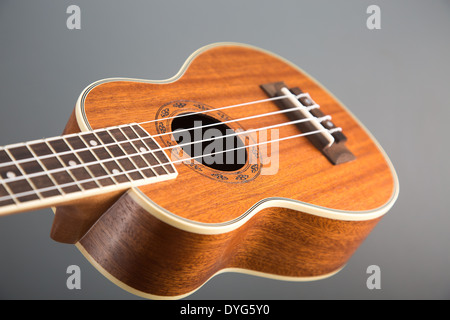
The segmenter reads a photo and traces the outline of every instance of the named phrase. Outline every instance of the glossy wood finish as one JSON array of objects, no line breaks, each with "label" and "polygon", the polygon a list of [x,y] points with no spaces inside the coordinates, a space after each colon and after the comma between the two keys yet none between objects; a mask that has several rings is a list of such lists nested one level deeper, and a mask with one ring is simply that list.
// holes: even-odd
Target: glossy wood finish
[{"label": "glossy wood finish", "polygon": [[[272,175],[256,175],[246,181],[236,181],[239,172],[215,172],[205,167],[176,164],[179,174],[176,179],[133,189],[125,194],[100,216],[111,204],[111,199],[99,199],[97,204],[83,211],[85,216],[99,217],[77,245],[86,256],[105,276],[132,293],[151,298],[179,298],[197,289],[213,275],[224,270],[237,269],[282,279],[311,279],[329,275],[341,269],[360,244],[395,200],[398,189],[395,175],[387,159],[370,135],[333,96],[303,72],[285,61],[263,51],[245,46],[225,45],[211,47],[198,52],[173,80],[157,83],[152,81],[119,79],[100,81],[85,90],[78,106],[78,117],[73,116],[67,127],[67,132],[99,128],[133,122],[154,121],[161,113],[162,107],[184,100],[190,108],[195,101],[209,108],[217,108],[267,98],[259,86],[264,83],[283,81],[292,87],[298,87],[309,94],[321,107],[322,112],[332,116],[335,125],[342,127],[348,139],[347,146],[356,157],[354,161],[334,166],[305,138],[282,141],[279,146],[280,155],[277,173]],[[217,119],[235,119],[278,110],[274,103],[263,103],[251,106],[209,113]],[[231,124],[233,128],[251,129],[286,122],[285,114]],[[285,125],[279,132],[280,137],[298,134],[298,127]],[[142,125],[152,135],[158,134],[159,121]],[[274,198],[273,207],[256,212],[262,202]],[[294,208],[277,208],[279,204],[286,204],[283,199],[290,199]],[[231,226],[225,231],[216,231],[215,227],[227,224]],[[167,140],[159,138],[160,146],[166,146]],[[62,211],[78,209],[74,207],[57,208]],[[68,224],[61,223],[59,228],[66,228]],[[200,224],[207,232],[200,232]],[[170,120],[165,125],[170,128]],[[144,200],[137,202],[136,197]]]},{"label": "glossy wood finish", "polygon": [[334,273],[343,267],[346,262],[380,219],[353,222],[332,220],[292,210],[275,208],[263,210],[241,227],[231,232],[214,235],[206,235],[187,232],[163,223],[141,207],[126,194],[106,212],[80,242],[87,257],[97,265],[104,275],[121,287],[141,296],[151,298],[178,298],[194,292],[216,273],[229,268],[237,268],[252,272],[264,273],[271,277],[282,277],[286,280],[306,280]]},{"label": "glossy wood finish", "polygon": [[105,211],[115,203],[125,191],[123,190],[119,190],[114,192],[93,196],[79,200],[69,202],[55,208],[55,215],[50,233],[50,237],[54,240],[59,242],[73,244],[79,241]]},{"label": "glossy wood finish", "polygon": [[[180,176],[175,180],[138,188],[159,206],[181,217],[205,223],[221,223],[237,218],[259,201],[268,197],[278,197],[292,199],[327,208],[346,211],[362,211],[373,210],[386,204],[394,194],[394,179],[387,162],[375,143],[366,132],[338,101],[308,76],[284,61],[266,53],[246,47],[232,46],[219,46],[200,53],[189,65],[181,77],[170,83],[154,83],[138,81],[115,81],[100,83],[90,90],[82,104],[89,125],[94,129],[119,124],[154,120],[159,108],[170,101],[183,100],[197,101],[216,108],[267,98],[259,84],[280,81],[309,93],[324,113],[332,116],[335,124],[341,127],[348,138],[347,146],[358,160],[334,166],[304,138],[281,141],[279,147],[279,168],[276,175],[261,175],[248,183],[227,183],[198,173],[186,165],[176,164]],[[234,108],[222,111],[233,119],[278,110],[274,103],[263,103],[242,108]],[[245,129],[259,128],[287,121],[287,117],[282,114],[238,123]],[[278,133],[280,137],[298,134],[296,126],[283,126]],[[156,123],[142,125],[151,134],[158,134]],[[160,145],[165,146],[164,140],[159,137]]]}]

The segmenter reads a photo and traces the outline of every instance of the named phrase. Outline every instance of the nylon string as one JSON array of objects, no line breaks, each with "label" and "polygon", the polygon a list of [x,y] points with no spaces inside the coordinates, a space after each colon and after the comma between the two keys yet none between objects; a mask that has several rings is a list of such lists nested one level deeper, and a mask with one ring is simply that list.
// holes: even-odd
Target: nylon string
[{"label": "nylon string", "polygon": [[[172,146],[148,151],[149,152],[138,152],[131,155],[127,155],[89,162],[70,166],[27,175],[28,174],[12,178],[3,179],[2,182],[5,183],[49,174],[99,163],[126,158],[137,155],[142,155],[159,151],[166,150],[202,142],[250,133],[303,122],[315,120],[320,122],[331,119],[330,115],[321,118],[305,119],[290,121],[279,124],[240,132],[235,132],[231,134]],[[36,192],[43,192],[87,182],[95,181],[107,177],[125,174],[149,168],[152,169],[156,167],[190,160],[222,153],[279,141],[325,132],[331,133],[342,129],[340,128],[335,128],[330,130],[323,129],[277,139],[264,142],[216,152],[205,155],[205,154],[176,161],[171,161],[147,167],[121,171],[117,173],[109,174],[97,177],[76,181],[65,184],[45,188],[35,189],[31,191],[14,194],[14,198],[32,194]],[[154,137],[198,129],[204,128],[231,122],[240,121],[289,112],[298,110],[298,107],[265,113],[247,117],[186,129],[154,135],[148,137]],[[95,146],[51,154],[44,156],[33,157],[31,160],[39,160],[52,157],[56,157],[86,150],[90,150],[107,146],[114,145],[118,146],[122,143],[139,140],[142,142],[145,137],[141,137],[133,139]],[[205,110],[197,113],[206,113],[215,111],[282,99],[289,97],[291,95],[286,95],[260,100],[218,108]],[[0,164],[0,167],[30,161],[30,159],[23,159]],[[314,103],[312,106],[304,106],[307,111],[321,107]],[[310,97],[306,92],[295,96],[298,100],[301,97]],[[0,201],[13,198],[13,195],[0,197]],[[190,113],[164,119],[169,119],[191,115]],[[152,120],[139,123],[140,124],[154,122],[160,120]],[[55,138],[36,140],[37,141],[46,141],[55,139]],[[79,134],[64,135],[63,138]],[[100,130],[92,131],[94,134]]]},{"label": "nylon string", "polygon": [[[334,128],[330,130],[326,129],[322,129],[299,134],[271,140],[258,143],[235,148],[231,149],[224,150],[207,154],[203,154],[198,156],[180,159],[181,160],[171,161],[148,167],[153,168],[169,164],[173,164],[199,158],[246,148],[257,146],[279,141],[283,141],[296,138],[319,133],[324,132],[335,133],[333,132],[341,131],[341,128]],[[59,188],[63,188],[97,180],[107,177],[115,176],[139,171],[148,168],[146,168],[140,168],[126,171],[121,171],[117,173],[104,175],[99,177],[86,179],[55,186],[44,188],[42,188],[13,195],[0,197],[0,201],[2,201],[29,195],[33,195],[37,192],[44,192],[52,190]],[[105,162],[112,159],[106,159]],[[144,180],[147,178],[143,178]],[[159,149],[155,150],[158,151]]]}]

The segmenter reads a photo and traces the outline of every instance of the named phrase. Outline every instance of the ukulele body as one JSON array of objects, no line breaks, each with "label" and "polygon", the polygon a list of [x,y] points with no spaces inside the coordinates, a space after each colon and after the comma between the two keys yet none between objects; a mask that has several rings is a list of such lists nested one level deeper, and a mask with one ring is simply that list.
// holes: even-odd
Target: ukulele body
[{"label": "ukulele body", "polygon": [[[196,162],[175,164],[178,178],[127,190],[93,197],[56,208],[52,236],[57,241],[74,243],[94,266],[109,279],[126,290],[143,297],[161,299],[181,298],[190,294],[216,274],[226,271],[236,271],[279,279],[300,281],[318,279],[332,275],[341,269],[379,220],[392,206],[398,196],[398,181],[390,161],[372,136],[339,101],[306,73],[285,60],[263,50],[241,44],[216,44],[199,49],[189,58],[176,76],[164,81],[125,79],[107,79],[94,83],[83,91],[64,133],[71,133],[130,123],[145,123],[141,126],[164,148],[175,144],[170,134],[175,116],[185,113],[219,108],[268,98],[260,86],[267,83],[282,81],[307,93],[347,136],[346,146],[355,156],[355,160],[335,166],[304,137],[281,141],[277,144],[278,156],[266,155],[259,146],[248,147],[247,163],[232,171],[218,170]],[[231,120],[279,110],[273,101],[209,112],[209,116],[236,130],[247,130],[287,122],[285,114],[233,122]],[[281,126],[276,134],[280,137],[300,134],[296,125]],[[262,137],[250,137],[246,143],[258,142]],[[249,163],[250,153],[257,156],[255,162]],[[170,150],[165,150],[170,159],[174,157]]]}]

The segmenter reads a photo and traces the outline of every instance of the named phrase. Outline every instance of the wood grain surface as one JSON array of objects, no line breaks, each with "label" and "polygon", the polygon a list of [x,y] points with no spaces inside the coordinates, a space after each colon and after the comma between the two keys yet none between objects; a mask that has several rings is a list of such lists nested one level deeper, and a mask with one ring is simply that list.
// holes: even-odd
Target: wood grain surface
[{"label": "wood grain surface", "polygon": [[[97,82],[85,90],[76,111],[66,127],[66,133],[130,123],[140,123],[152,136],[171,131],[171,117],[186,112],[214,109],[268,98],[259,86],[265,83],[283,81],[290,87],[298,87],[308,93],[326,115],[331,115],[335,125],[341,127],[348,140],[346,146],[357,158],[353,161],[333,166],[305,137],[279,142],[279,156],[275,174],[261,175],[261,169],[273,164],[260,165],[266,160],[261,157],[256,170],[247,163],[240,169],[232,172],[214,170],[201,164],[175,164],[179,174],[176,179],[149,185],[110,197],[97,198],[94,205],[75,208],[68,206],[61,208],[60,228],[68,227],[63,221],[72,211],[80,213],[81,221],[92,223],[91,227],[67,236],[61,231],[62,239],[76,240],[86,232],[77,245],[89,261],[114,283],[135,294],[150,298],[180,298],[193,292],[214,275],[225,270],[242,270],[260,275],[291,280],[314,279],[327,276],[340,270],[384,214],[353,220],[326,217],[310,213],[319,208],[335,213],[358,214],[372,213],[395,201],[397,189],[395,173],[377,144],[359,123],[329,92],[302,71],[282,59],[258,49],[245,46],[221,45],[197,52],[174,79],[159,82],[127,79],[114,79]],[[207,234],[169,224],[158,217],[165,216],[193,225],[213,226],[238,221],[257,204],[268,199],[291,199],[303,205],[308,210],[294,210],[290,208],[265,208],[255,214],[247,215],[244,223],[223,232]],[[272,101],[241,107],[209,112],[209,116],[221,121],[236,119],[279,110]],[[230,123],[230,128],[246,130],[285,123],[288,117],[280,115]],[[279,139],[301,133],[295,125],[279,127]],[[161,147],[168,147],[171,135],[156,137]],[[173,155],[167,150],[167,155],[174,161]]]},{"label": "wood grain surface", "polygon": [[[229,183],[200,174],[187,165],[176,164],[179,176],[176,180],[140,187],[141,191],[160,206],[181,217],[201,222],[212,223],[226,222],[238,217],[260,200],[269,197],[278,197],[292,199],[327,208],[346,211],[364,211],[377,209],[389,201],[394,191],[394,178],[385,158],[367,133],[339,102],[310,77],[277,57],[255,49],[237,46],[218,46],[198,54],[181,77],[170,83],[154,83],[135,81],[106,81],[95,86],[87,94],[82,104],[89,126],[94,129],[121,124],[154,120],[160,107],[172,101],[183,100],[195,101],[217,108],[267,98],[258,85],[283,80],[288,86],[297,87],[310,94],[325,114],[330,115],[337,126],[341,127],[348,138],[347,146],[358,160],[336,166],[330,164],[325,157],[304,138],[287,140],[279,142],[279,162],[277,175],[261,175],[246,183]],[[270,102],[223,110],[231,119],[235,119],[278,110],[274,103]],[[248,130],[286,122],[286,115],[282,114],[239,122],[240,127]],[[300,133],[295,125],[279,127],[279,138]],[[159,134],[155,121],[142,126],[151,134]],[[166,146],[162,137],[158,137],[161,146]]]},{"label": "wood grain surface", "polygon": [[170,298],[183,296],[191,293],[200,287],[216,273],[228,268],[235,268],[262,273],[272,277],[286,277],[286,280],[307,280],[333,273],[342,268],[350,257],[380,219],[353,222],[332,220],[287,209],[271,208],[262,211],[241,227],[231,232],[214,235],[206,235],[187,232],[168,225],[155,218],[126,194],[105,213],[80,242],[83,251],[89,259],[99,266],[102,273],[119,286],[141,296],[151,298]]}]

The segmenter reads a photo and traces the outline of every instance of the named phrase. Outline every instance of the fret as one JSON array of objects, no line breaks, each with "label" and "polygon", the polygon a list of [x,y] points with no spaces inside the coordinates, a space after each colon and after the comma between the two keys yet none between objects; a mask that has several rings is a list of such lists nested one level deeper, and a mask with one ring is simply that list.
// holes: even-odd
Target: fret
[{"label": "fret", "polygon": [[38,176],[34,177],[29,178],[33,183],[38,191],[39,190],[46,188],[52,188],[51,190],[43,191],[39,191],[42,197],[47,198],[49,197],[61,195],[61,193],[58,188],[53,188],[57,184],[53,181],[51,179],[47,174]]},{"label": "fret", "polygon": [[56,156],[51,156],[53,157],[48,157],[44,159],[41,159],[41,161],[47,170],[53,170],[63,168],[60,161],[59,160]]},{"label": "fret", "polygon": [[171,164],[165,164],[168,163],[166,155],[160,150],[155,142],[152,138],[146,138],[142,140],[144,141],[144,143],[151,149],[157,158],[158,160],[169,173],[175,173],[174,169],[169,165]]},{"label": "fret", "polygon": [[175,171],[173,167],[172,167],[168,158],[163,151],[160,150],[160,148],[151,136],[144,130],[138,125],[133,125],[133,128],[137,134],[141,137],[141,139],[153,153],[161,164],[165,164],[163,166],[166,170],[167,172],[172,174],[176,172]]},{"label": "fret", "polygon": [[1,165],[2,164],[11,162],[11,160],[9,156],[6,152],[5,150],[1,149],[0,150],[0,167]]},{"label": "fret", "polygon": [[99,186],[95,180],[93,182],[93,177],[86,169],[82,167],[78,167],[78,168],[71,169],[69,170],[74,178],[78,181],[79,185],[85,190],[94,189],[99,187]]},{"label": "fret", "polygon": [[54,138],[56,139],[47,139],[47,142],[53,150],[57,153],[61,153],[65,152],[70,151],[70,149],[69,147],[63,139],[59,138]]},{"label": "fret", "polygon": [[25,174],[30,175],[34,173],[42,172],[43,170],[42,166],[36,160],[33,160],[29,161],[20,163],[20,165],[22,169]]},{"label": "fret", "polygon": [[[97,159],[96,158],[90,150],[86,150],[84,149],[88,148],[84,141],[78,136],[70,136],[72,137],[67,137],[66,140],[71,147],[75,152],[77,156],[83,163],[87,163],[96,161]],[[83,149],[82,152],[78,150]]]},{"label": "fret", "polygon": [[131,156],[131,159],[138,168],[140,168],[140,172],[144,174],[147,178],[151,177],[156,176],[156,175],[153,170],[149,167],[148,163],[139,155],[135,156]]},{"label": "fret", "polygon": [[130,178],[135,181],[138,180],[142,179],[143,177],[138,171],[136,167],[130,160],[126,158],[121,158],[123,159],[119,159],[118,162],[120,165],[127,173]]},{"label": "fret", "polygon": [[51,175],[54,179],[59,185],[64,185],[68,184],[68,186],[62,187],[61,188],[63,192],[67,194],[70,193],[81,191],[81,188],[77,185],[76,184],[74,178],[67,172],[63,171],[59,171],[59,172],[52,173]]},{"label": "fret", "polygon": [[84,162],[82,163],[87,163],[97,161],[97,159],[94,155],[90,150],[84,150],[82,151],[78,151],[77,154],[79,158]]},{"label": "fret", "polygon": [[77,165],[81,163],[80,161],[75,154],[71,153],[72,154],[68,154],[60,155],[59,158],[64,166],[69,167]]},{"label": "fret", "polygon": [[111,144],[115,143],[115,141],[106,130],[104,130],[96,132],[97,137],[101,140],[103,144]]},{"label": "fret", "polygon": [[116,145],[111,145],[107,146],[108,151],[114,156],[112,157],[122,157],[126,156],[126,154],[123,150],[118,144],[114,144]]},{"label": "fret", "polygon": [[107,150],[102,145],[98,138],[96,137],[94,133],[89,133],[87,134],[82,134],[81,137],[85,142],[88,147],[97,159],[102,160],[108,159],[111,158],[111,157]]},{"label": "fret", "polygon": [[[102,176],[108,176],[107,169],[103,165],[105,160],[113,158],[105,147],[103,147],[101,142],[94,133],[90,133],[81,135],[82,138],[91,150],[96,159],[101,163],[96,165],[88,166],[89,170],[97,177]],[[115,181],[109,177],[108,178],[104,178],[99,181],[102,186],[106,186],[114,184],[120,181],[116,180]]]},{"label": "fret", "polygon": [[[13,193],[6,184],[3,184],[2,179],[9,179],[15,176],[20,176],[21,172],[14,166],[9,165],[11,163],[11,159],[5,150],[0,149],[0,198],[3,198],[3,200],[0,200],[0,206],[12,205],[18,202],[14,197]],[[7,163],[8,165],[3,165]]]},{"label": "fret", "polygon": [[[171,165],[167,157],[155,156],[154,152],[160,148],[153,139],[136,124],[136,129],[126,125],[80,133],[16,144],[0,148],[0,207],[18,206],[26,202],[40,201],[49,198],[68,195],[115,185],[136,182],[140,185],[146,183],[145,179],[153,178],[157,179],[161,176],[169,174],[170,166],[168,171],[159,165],[162,161],[164,166]],[[7,211],[16,209],[6,208]],[[142,141],[143,137],[149,141]],[[171,172],[176,173],[172,168]]]},{"label": "fret", "polygon": [[[15,176],[11,176],[11,171],[7,172],[8,182],[5,183],[10,191],[16,195],[16,199],[20,202],[24,202],[33,200],[37,200],[40,198],[39,194],[35,192],[35,187],[34,189],[29,179],[17,161],[18,160],[28,159],[32,157],[32,155],[27,146],[22,146],[18,147],[9,148],[5,149],[6,153],[9,154],[11,161],[12,159],[13,164],[20,173],[19,176],[16,172]],[[30,192],[30,194],[23,196],[18,196],[18,194],[25,191],[26,192]],[[10,180],[18,177],[22,177],[22,179]]]},{"label": "fret", "polygon": [[[137,169],[127,157],[126,158],[127,155],[124,150],[117,145],[109,145],[111,146],[107,146],[107,147],[109,151],[115,158],[120,157],[119,159],[115,159],[121,169],[120,171],[126,171],[135,170]],[[132,172],[127,172],[127,174],[130,178],[130,181],[142,179],[142,175],[140,175],[138,171],[134,171]]]},{"label": "fret", "polygon": [[[88,168],[93,174],[101,185],[102,186],[106,186],[115,185],[114,181],[110,178],[106,170],[99,164],[92,164],[94,165],[89,165],[87,166]],[[108,177],[106,178],[100,178],[102,177]]]},{"label": "fret", "polygon": [[163,175],[167,174],[166,170],[162,167],[158,161],[146,146],[140,141],[134,141],[135,147],[140,151],[142,156],[145,160],[149,167],[155,175]]},{"label": "fret", "polygon": [[18,147],[8,148],[7,150],[14,159],[17,160],[29,159],[33,157],[31,153],[27,147],[25,146],[22,146]]},{"label": "fret", "polygon": [[[11,165],[11,157],[7,154],[5,150],[0,150],[0,183],[2,179],[11,179],[17,176],[20,177],[22,174],[20,170],[14,165]],[[11,199],[7,199],[0,202],[0,205],[14,204],[16,200],[15,200],[13,196],[14,194],[12,190],[10,190],[8,186],[5,184],[1,186],[1,190],[0,194],[2,194],[1,197],[6,196],[11,196]],[[3,165],[7,163],[9,165]]]},{"label": "fret", "polygon": [[121,159],[114,159],[114,158],[127,156],[120,147],[119,147],[117,143],[107,130],[102,130],[97,132],[97,135],[103,144],[107,145],[106,147],[107,151],[111,154],[114,160],[110,161],[104,163],[107,169],[116,181],[120,183],[127,182],[135,180],[134,175],[130,176],[129,173],[123,174],[118,174],[121,172],[128,171],[118,161]]},{"label": "fret", "polygon": [[[62,168],[63,167],[58,159],[53,155],[54,153],[45,141],[40,142],[27,144],[43,167],[48,171]],[[48,178],[51,180],[53,185],[58,187],[55,189],[50,190],[42,193],[43,196],[47,196],[58,195],[72,192],[76,191],[76,188],[63,189],[58,186],[63,179],[60,175],[55,176],[51,174],[47,174]],[[52,187],[47,179],[43,178],[39,179],[34,179],[35,183],[40,186]]]},{"label": "fret", "polygon": [[[159,158],[154,151],[154,150],[159,148],[149,136],[146,131],[144,131],[139,125],[134,125],[132,128],[140,138],[139,143],[143,143],[139,148],[144,148],[150,151],[145,153],[144,156],[149,164],[151,165],[153,170],[159,175],[164,175],[168,173],[175,173],[171,166],[162,165],[162,163],[167,163],[166,158],[162,151],[158,151]],[[145,139],[149,139],[149,141],[145,141]],[[161,157],[162,161],[158,159]]]},{"label": "fret", "polygon": [[[38,190],[45,188],[54,186],[54,185],[47,175],[42,167],[37,160],[33,160],[21,163],[20,165],[25,175],[32,175],[28,178],[32,185],[34,185],[35,189]],[[43,198],[51,196],[59,195],[61,193],[57,190],[51,190],[44,192],[38,192]],[[37,175],[32,176],[36,173]]]},{"label": "fret", "polygon": [[0,198],[9,197],[8,199],[0,200],[0,207],[2,206],[11,205],[15,204],[14,198],[11,195],[6,188],[6,187],[1,184],[0,185]]},{"label": "fret", "polygon": [[120,129],[115,129],[113,135],[116,140],[120,142],[120,147],[129,155],[133,154],[137,152],[133,147],[131,143],[128,140],[126,136],[124,136]]},{"label": "fret", "polygon": [[167,172],[161,164],[153,154],[154,153],[147,153],[149,154],[145,154],[145,157],[152,167],[153,170],[159,175],[163,175],[167,174]]},{"label": "fret", "polygon": [[77,135],[72,135],[74,136],[65,137],[65,139],[68,144],[72,149],[76,151],[80,149],[85,149],[86,147],[86,145],[81,138]]},{"label": "fret", "polygon": [[[13,178],[17,176],[21,176],[22,174],[21,172],[13,162],[13,161],[6,151],[2,149],[1,151],[0,149],[0,177],[4,179],[9,179]],[[3,165],[6,164],[8,165]]]},{"label": "fret", "polygon": [[108,132],[117,143],[118,141],[118,145],[121,151],[117,150],[117,148],[114,148],[117,153],[121,153],[129,157],[122,157],[117,160],[121,167],[123,167],[125,171],[132,171],[127,173],[134,181],[139,180],[145,178],[141,173],[140,167],[138,166],[129,159],[131,159],[130,155],[135,154],[136,151],[127,140],[128,140],[118,128],[108,130]]},{"label": "fret", "polygon": [[171,167],[170,165],[166,165],[167,162],[165,154],[161,151],[154,151],[158,148],[156,144],[152,138],[145,138],[141,140],[145,143],[145,144],[152,152],[152,153],[157,161],[158,165],[159,168],[163,168],[166,172],[173,173],[174,171]]},{"label": "fret", "polygon": [[[61,195],[63,192],[57,185],[56,181],[50,176],[45,172],[45,175],[41,175],[37,177],[32,177],[31,179],[38,190],[45,188],[57,187],[50,190],[44,191],[40,191],[40,193],[44,198],[54,196]],[[32,143],[28,144],[29,149],[33,154],[36,160],[40,165],[43,169],[44,165],[39,158],[41,154],[42,156],[46,155],[51,154],[51,151],[43,141],[39,143]]]},{"label": "fret", "polygon": [[[115,159],[116,156],[110,152],[108,148],[106,147],[104,147],[102,151],[103,152],[105,153],[105,159],[114,159],[114,160],[118,165],[120,167],[119,163],[116,162],[119,160]],[[111,142],[114,143],[114,141],[113,139],[109,137],[108,139],[103,133],[102,137],[111,143]],[[98,140],[99,139],[103,144],[103,142],[98,135],[99,131],[97,131],[94,133]],[[102,162],[103,168],[105,171],[106,172],[108,171],[106,165],[105,167],[104,162]],[[103,129],[101,132],[104,133]],[[122,171],[124,170],[119,170]],[[107,154],[107,158],[106,156]]]},{"label": "fret", "polygon": [[86,133],[80,134],[80,138],[82,138],[87,146],[90,147],[94,147],[102,145],[100,143],[100,142],[91,131],[90,133]]},{"label": "fret", "polygon": [[98,159],[101,160],[105,160],[111,158],[111,155],[109,153],[106,148],[102,147],[97,147],[93,149],[93,152]]},{"label": "fret", "polygon": [[[73,150],[70,147],[63,138],[59,138],[52,140],[46,140],[51,147],[58,155],[58,157],[62,165],[67,168],[66,171],[68,175],[72,178],[72,182],[66,174],[62,172],[58,173],[56,179],[58,183],[61,181],[67,181],[67,183],[74,182],[79,188],[84,190],[91,189],[98,187],[96,183],[91,181],[82,183],[78,181],[92,178],[84,168],[80,167],[71,169],[70,167],[79,165],[80,163],[79,159],[77,158],[75,154],[68,152]],[[71,185],[70,190],[79,191],[72,187]]]},{"label": "fret", "polygon": [[4,166],[0,167],[0,174],[1,178],[6,179],[11,179],[22,175],[21,171],[17,168],[17,166],[13,164],[13,165]]},{"label": "fret", "polygon": [[136,153],[134,149],[127,140],[128,140],[124,135],[119,128],[113,128],[115,129],[110,129],[109,132],[118,144],[119,147],[122,151],[124,155],[130,155]]},{"label": "fret", "polygon": [[111,128],[113,129],[109,129],[108,131],[112,136],[115,140],[116,141],[120,142],[122,141],[126,141],[127,139],[124,135],[119,128]]},{"label": "fret", "polygon": [[[72,174],[79,182],[82,188],[86,190],[97,188],[100,186],[96,181],[92,181],[93,175],[84,168],[79,166],[75,168],[69,168],[69,170]],[[66,165],[70,167],[72,166],[76,166],[84,163],[80,159],[75,152],[71,154],[63,155],[60,157]],[[75,151],[72,146],[66,141],[67,145],[71,151]]]},{"label": "fret", "polygon": [[132,180],[125,174],[121,174],[119,173],[124,171],[123,170],[118,164],[116,161],[108,161],[104,163],[104,165],[108,171],[111,176],[119,183],[131,182],[130,181]]},{"label": "fret", "polygon": [[140,167],[142,173],[147,177],[157,176],[153,170],[152,170],[151,166],[140,153],[141,152],[134,144],[135,139],[139,138],[130,127],[126,126],[127,127],[121,127],[120,129],[127,139],[133,141],[131,142],[125,142],[126,146],[131,150],[127,154],[134,154],[130,158],[139,169]]},{"label": "fret", "polygon": [[125,127],[121,127],[120,129],[126,137],[130,140],[136,139],[139,138],[139,137],[130,126],[123,126]]},{"label": "fret", "polygon": [[106,159],[110,159],[112,158],[110,154],[102,144],[100,140],[96,136],[93,132],[91,133],[79,135],[84,141],[87,146],[91,151],[95,158],[98,164],[92,164],[87,166],[87,167],[94,177],[98,178],[98,182],[103,186],[109,186],[117,183],[109,176],[109,175],[106,169],[103,164]]},{"label": "fret", "polygon": [[[73,136],[65,139],[72,148],[73,148],[75,153],[81,161],[85,164],[92,162],[98,161],[95,155],[89,150],[85,150],[79,151],[79,149],[84,149],[89,148],[85,140],[92,136],[87,136],[84,140],[77,136]],[[125,175],[115,175],[115,174],[123,170],[115,163],[114,159],[110,159],[112,160],[103,162],[103,166],[110,175],[114,175],[115,176],[110,177],[118,183],[124,183],[130,181]],[[96,178],[96,176],[100,174],[104,171],[102,170],[95,166],[96,167],[90,168],[96,172],[92,172],[89,168],[87,168],[90,173],[92,177]],[[104,180],[102,185],[106,186],[111,184],[109,180]],[[101,134],[98,138],[102,138]]]},{"label": "fret", "polygon": [[[77,185],[68,186],[69,190],[75,192],[75,187],[86,190],[96,188],[99,186],[105,186],[113,184],[112,180],[108,177],[100,179],[96,182],[95,181],[91,181],[93,176],[96,179],[101,176],[106,175],[101,171],[95,170],[91,170],[91,166],[84,167],[70,168],[70,167],[79,165],[81,163],[77,156],[72,153],[68,154],[60,155],[59,157],[62,163],[66,169],[67,173],[61,172],[55,174],[59,177],[55,177],[55,178],[59,184],[60,181],[69,180],[67,174],[72,177],[71,182],[73,182]],[[61,142],[57,143],[59,150],[72,150],[65,142]],[[89,142],[95,138],[92,137],[87,137]],[[91,173],[89,173],[86,169],[87,168]],[[96,161],[95,157],[93,161]],[[88,181],[82,181],[84,180],[90,180]],[[94,168],[98,167],[96,165]]]},{"label": "fret", "polygon": [[[148,158],[152,158],[152,156],[148,149],[142,142],[139,137],[134,130],[130,127],[123,127],[122,130],[123,132],[128,138],[132,143],[135,150],[142,155],[138,158],[133,158],[134,160],[141,168],[148,167],[148,169],[142,170],[144,174],[148,177],[154,176],[159,174],[152,167],[152,165]],[[160,172],[162,171],[158,170]]]},{"label": "fret", "polygon": [[[68,184],[68,186],[61,187],[62,191],[67,194],[81,191],[81,187],[78,184],[73,176],[67,171],[58,170],[57,172],[53,172],[50,174],[56,182],[60,185],[64,185]],[[61,169],[66,167],[61,163],[63,163],[58,155],[41,160],[47,166],[47,170],[57,169]],[[54,145],[57,149],[61,148],[67,151],[65,147],[63,147],[61,143],[55,143],[55,141],[49,141],[45,141],[50,148],[54,150],[53,155],[57,151],[53,149]],[[53,146],[52,147],[52,142],[53,142]]]},{"label": "fret", "polygon": [[32,152],[38,157],[46,156],[49,155],[53,154],[52,150],[49,148],[45,142],[40,142],[36,143],[32,143],[28,144],[29,147]]},{"label": "fret", "polygon": [[[26,179],[21,179],[23,180],[18,180],[10,182],[5,183],[11,191],[15,194],[19,194],[25,192],[29,192],[33,191],[35,190],[34,189]],[[38,200],[39,196],[34,192],[32,194],[24,196],[16,196],[16,199],[20,202],[24,202],[34,200]]]}]

